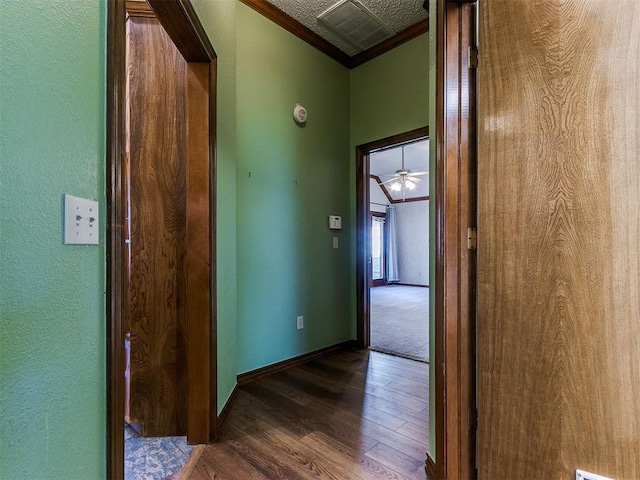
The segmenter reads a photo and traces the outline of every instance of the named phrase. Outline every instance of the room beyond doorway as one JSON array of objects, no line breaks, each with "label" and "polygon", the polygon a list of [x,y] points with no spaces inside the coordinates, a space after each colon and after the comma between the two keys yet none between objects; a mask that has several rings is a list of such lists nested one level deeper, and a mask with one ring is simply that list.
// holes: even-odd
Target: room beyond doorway
[{"label": "room beyond doorway", "polygon": [[427,136],[411,142],[404,142],[371,152],[368,157],[370,175],[369,188],[369,208],[371,217],[370,268],[370,348],[393,355],[428,362],[429,302],[428,282],[429,274],[429,140]]},{"label": "room beyond doorway", "polygon": [[429,146],[428,129],[426,127],[357,147],[357,204],[356,211],[358,228],[357,247],[357,260],[358,342],[360,346],[426,362],[429,358],[429,292],[428,288],[429,280]]}]

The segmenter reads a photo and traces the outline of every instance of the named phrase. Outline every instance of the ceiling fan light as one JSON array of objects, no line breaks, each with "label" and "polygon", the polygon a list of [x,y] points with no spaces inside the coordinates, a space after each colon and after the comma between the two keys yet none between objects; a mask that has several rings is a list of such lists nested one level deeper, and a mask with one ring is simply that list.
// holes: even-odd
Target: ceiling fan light
[{"label": "ceiling fan light", "polygon": [[416,188],[416,184],[412,181],[409,179],[408,178],[405,184],[406,186],[409,190],[413,190]]},{"label": "ceiling fan light", "polygon": [[390,189],[393,191],[400,191],[402,187],[400,182],[395,182],[391,184]]}]

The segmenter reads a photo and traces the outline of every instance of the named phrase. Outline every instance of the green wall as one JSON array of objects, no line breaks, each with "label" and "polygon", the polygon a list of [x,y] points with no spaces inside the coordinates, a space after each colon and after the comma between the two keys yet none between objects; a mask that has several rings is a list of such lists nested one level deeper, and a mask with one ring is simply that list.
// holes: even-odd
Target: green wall
[{"label": "green wall", "polygon": [[[238,5],[237,76],[238,162],[237,179],[239,372],[251,370],[316,349],[350,339],[350,241],[351,224],[349,210],[350,194],[348,165],[349,151],[349,71],[345,68],[244,5]],[[292,117],[293,107],[298,101],[308,109],[309,117],[305,127],[296,126]],[[328,227],[329,214],[342,215],[343,230],[334,234]],[[304,315],[305,329],[296,330],[296,315]],[[340,249],[332,249],[332,236],[339,236]]]},{"label": "green wall", "polygon": [[424,34],[351,71],[350,88],[350,104],[351,118],[350,127],[351,143],[354,148],[358,145],[426,126],[428,122],[428,72],[429,44],[428,35]]},{"label": "green wall", "polygon": [[[352,70],[350,80],[350,158],[349,173],[351,180],[351,215],[355,222],[355,150],[356,146],[420,128],[428,125],[429,91],[428,79],[429,69],[429,36],[424,34]],[[356,303],[355,251],[356,239],[354,230],[351,237],[352,263],[350,267],[351,281],[351,307],[353,314],[353,320],[351,326],[351,336],[356,339],[356,323],[355,319]]]},{"label": "green wall", "polygon": [[[0,356],[0,479],[97,479],[106,476],[105,313],[105,8],[102,0],[31,0],[27,2],[0,0]],[[63,193],[100,200],[100,246],[63,246]]]},{"label": "green wall", "polygon": [[[355,145],[425,125],[426,96],[422,94],[423,66],[414,63],[427,48],[425,35],[351,72],[235,0],[192,0],[218,56],[217,141],[217,276],[219,410],[235,387],[236,374],[352,338],[355,334],[354,187],[353,153]],[[0,478],[42,479],[105,478],[106,470],[105,164],[105,88],[106,2],[102,0],[31,0],[27,2],[0,0]],[[63,246],[62,241],[63,193],[98,199],[101,205],[99,246]],[[296,101],[309,109],[308,125],[299,128],[290,117]],[[329,214],[343,215],[343,231],[331,232],[327,225]],[[305,329],[296,331],[295,316],[305,315]],[[332,236],[339,236],[340,249],[332,249]]]}]

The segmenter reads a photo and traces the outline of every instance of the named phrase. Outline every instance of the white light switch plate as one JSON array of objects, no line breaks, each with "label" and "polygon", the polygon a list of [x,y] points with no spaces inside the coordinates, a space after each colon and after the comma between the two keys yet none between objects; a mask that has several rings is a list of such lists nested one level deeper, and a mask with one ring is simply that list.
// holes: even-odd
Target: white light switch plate
[{"label": "white light switch plate", "polygon": [[584,471],[578,469],[577,471],[576,469],[576,480],[614,480],[613,478],[607,477]]},{"label": "white light switch plate", "polygon": [[98,228],[99,222],[99,205],[97,201],[87,199],[65,194],[64,219],[64,244],[74,244],[97,245],[99,242],[99,232]]}]

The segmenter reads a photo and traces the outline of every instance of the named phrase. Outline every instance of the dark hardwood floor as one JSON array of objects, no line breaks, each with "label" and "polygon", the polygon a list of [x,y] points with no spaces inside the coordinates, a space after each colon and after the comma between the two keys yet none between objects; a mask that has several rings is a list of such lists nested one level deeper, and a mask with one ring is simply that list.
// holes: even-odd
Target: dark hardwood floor
[{"label": "dark hardwood floor", "polygon": [[424,462],[428,446],[428,364],[368,351],[343,350],[325,357],[261,378],[239,388],[235,401],[217,442],[206,447],[188,478],[192,480],[321,479],[351,480],[364,479],[425,479]]}]

